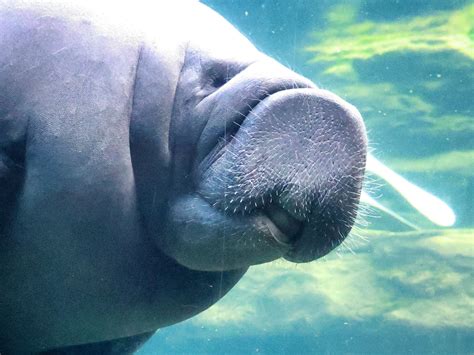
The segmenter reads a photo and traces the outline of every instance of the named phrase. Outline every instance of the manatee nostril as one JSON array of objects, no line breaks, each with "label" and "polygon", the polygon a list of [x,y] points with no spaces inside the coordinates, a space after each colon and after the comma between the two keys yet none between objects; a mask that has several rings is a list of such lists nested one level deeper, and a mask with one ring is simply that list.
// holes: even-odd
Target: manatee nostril
[{"label": "manatee nostril", "polygon": [[289,214],[286,210],[279,206],[275,204],[270,204],[265,210],[266,214],[275,225],[284,235],[278,235],[278,241],[287,244],[295,242],[299,235],[300,235],[303,228],[303,223],[297,220]]}]

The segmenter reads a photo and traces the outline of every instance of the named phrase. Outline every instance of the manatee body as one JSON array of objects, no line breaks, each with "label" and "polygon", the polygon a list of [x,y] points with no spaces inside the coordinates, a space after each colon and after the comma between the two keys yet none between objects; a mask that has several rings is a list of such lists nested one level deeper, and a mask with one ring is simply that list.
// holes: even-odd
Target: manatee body
[{"label": "manatee body", "polygon": [[281,258],[303,263],[321,257],[338,245],[351,229],[356,213],[365,168],[366,137],[363,123],[356,108],[286,68],[260,52],[221,16],[198,2],[190,2],[179,9],[117,3],[108,7],[56,3],[0,1],[0,353],[25,353],[62,350],[86,353],[126,352],[151,335],[156,329],[185,320],[211,306],[236,284],[249,266]]}]

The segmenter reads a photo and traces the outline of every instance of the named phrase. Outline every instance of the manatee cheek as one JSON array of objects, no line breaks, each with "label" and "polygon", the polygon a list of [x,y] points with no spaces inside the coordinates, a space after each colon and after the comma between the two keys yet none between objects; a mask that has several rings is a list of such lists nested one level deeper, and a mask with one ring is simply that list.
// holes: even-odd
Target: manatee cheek
[{"label": "manatee cheek", "polygon": [[198,195],[189,195],[177,199],[172,205],[168,214],[167,223],[163,236],[156,241],[160,249],[182,265],[192,269],[204,271],[217,271],[237,269],[274,260],[280,257],[288,251],[284,245],[279,245],[274,239],[268,238],[268,234],[278,233],[265,215],[244,216],[238,215],[230,216],[214,208],[206,201]]}]

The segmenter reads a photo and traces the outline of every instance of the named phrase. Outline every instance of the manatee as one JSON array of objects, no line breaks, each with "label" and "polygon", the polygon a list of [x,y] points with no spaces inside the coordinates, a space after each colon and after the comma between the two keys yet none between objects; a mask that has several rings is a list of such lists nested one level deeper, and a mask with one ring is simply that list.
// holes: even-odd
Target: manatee
[{"label": "manatee", "polygon": [[54,1],[0,1],[0,299],[0,353],[123,353],[134,350],[158,329],[188,319],[211,306],[236,284],[250,266],[282,258],[298,263],[310,262],[330,252],[347,237],[356,216],[365,169],[367,140],[363,121],[356,108],[257,50],[243,35],[217,13],[196,1],[176,6],[116,3],[77,4]]}]

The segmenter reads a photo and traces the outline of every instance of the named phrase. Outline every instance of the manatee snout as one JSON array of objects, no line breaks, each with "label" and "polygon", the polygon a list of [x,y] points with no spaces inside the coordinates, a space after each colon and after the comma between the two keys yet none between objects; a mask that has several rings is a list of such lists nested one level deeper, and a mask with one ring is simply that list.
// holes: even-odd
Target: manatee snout
[{"label": "manatee snout", "polygon": [[263,100],[249,113],[232,139],[221,148],[220,154],[202,176],[198,192],[214,207],[231,215],[255,216],[260,215],[285,258],[298,262],[310,261],[326,254],[341,242],[349,233],[355,218],[364,175],[367,143],[364,125],[359,113],[354,107],[328,91],[312,88],[284,90],[271,95]]},{"label": "manatee snout", "polygon": [[[209,271],[238,269],[274,260],[281,257],[297,262],[311,261],[326,254],[335,247],[347,236],[355,220],[364,175],[367,143],[365,128],[358,110],[332,93],[318,88],[311,82],[268,57],[261,55],[245,64],[228,62],[224,66],[221,59],[209,59],[204,65],[201,56],[188,55],[191,63],[181,71],[186,80],[177,87],[176,118],[175,139],[175,190],[171,194],[164,232],[157,239],[158,247],[181,264],[192,269]],[[187,132],[200,132],[193,136]],[[191,91],[187,87],[198,87]]]},{"label": "manatee snout", "polygon": [[[262,97],[255,102],[255,94],[227,102],[227,109],[231,103],[248,108],[245,114],[236,109],[219,111],[220,124],[208,125],[201,137],[202,145],[197,147],[198,155],[194,170],[195,193],[178,198],[170,212],[171,226],[159,247],[187,267],[202,270],[234,269],[269,261],[282,257],[295,262],[307,262],[323,256],[342,242],[350,231],[355,219],[364,176],[367,144],[365,128],[360,114],[354,107],[335,95],[301,81],[296,78],[291,85],[277,85],[277,80],[259,81],[267,85]],[[256,81],[240,83],[237,79],[222,91],[233,89],[237,94],[240,87],[248,87]],[[246,99],[254,104],[242,104]]]}]

